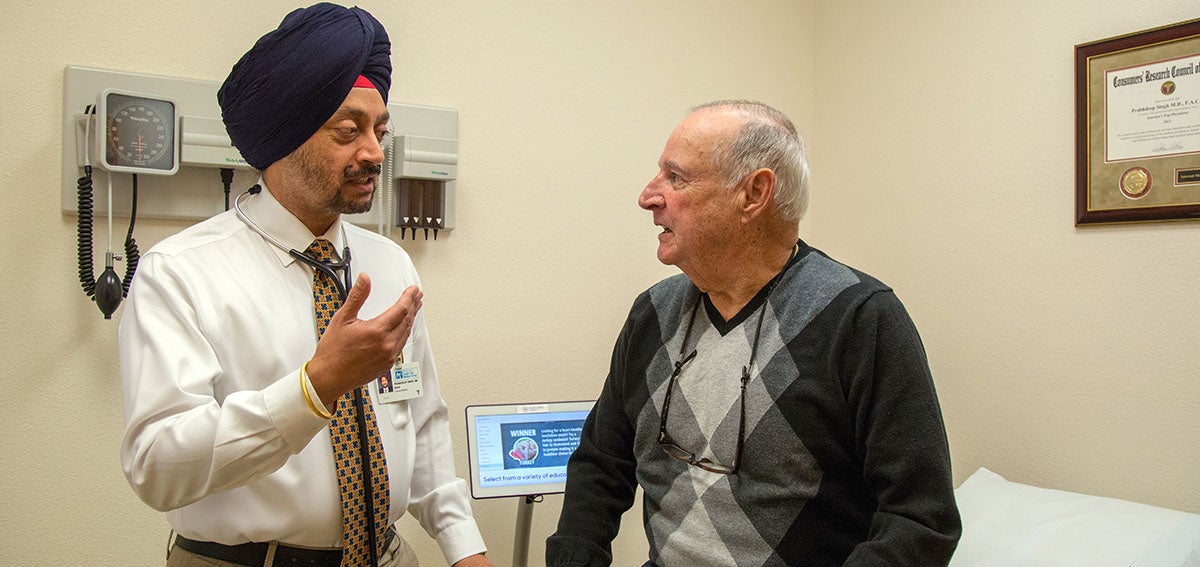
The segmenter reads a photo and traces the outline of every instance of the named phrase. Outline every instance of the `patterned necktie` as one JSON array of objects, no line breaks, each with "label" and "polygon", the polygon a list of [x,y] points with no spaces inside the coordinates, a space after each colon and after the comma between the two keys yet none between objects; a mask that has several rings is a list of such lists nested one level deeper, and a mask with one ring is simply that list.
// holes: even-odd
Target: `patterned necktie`
[{"label": "patterned necktie", "polygon": [[[368,534],[372,524],[367,512],[359,428],[355,410],[355,389],[339,398],[330,426],[343,518],[343,567],[369,566],[370,556]],[[375,417],[366,386],[358,388],[364,402],[363,407],[369,451],[369,469],[373,492],[375,542],[380,547],[388,525],[389,487],[386,462]],[[314,270],[313,292],[318,338],[323,335],[334,313],[343,304],[333,280],[323,273]],[[324,262],[330,262],[334,256],[332,243],[324,239],[317,239],[306,249],[308,254]]]}]

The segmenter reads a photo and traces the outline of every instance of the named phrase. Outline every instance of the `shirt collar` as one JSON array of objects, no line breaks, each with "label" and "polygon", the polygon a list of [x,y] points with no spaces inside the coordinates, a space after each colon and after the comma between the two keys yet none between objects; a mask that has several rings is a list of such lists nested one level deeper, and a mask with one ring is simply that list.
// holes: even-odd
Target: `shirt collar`
[{"label": "shirt collar", "polygon": [[[334,222],[324,235],[313,235],[303,223],[277,200],[266,185],[265,180],[260,177],[258,183],[262,188],[261,192],[245,200],[242,206],[243,213],[263,231],[290,249],[304,252],[315,239],[323,238],[331,242],[335,251],[335,261],[341,260],[342,251],[345,244],[344,232],[340,221]],[[296,261],[287,251],[280,249],[270,244],[284,266]]]}]

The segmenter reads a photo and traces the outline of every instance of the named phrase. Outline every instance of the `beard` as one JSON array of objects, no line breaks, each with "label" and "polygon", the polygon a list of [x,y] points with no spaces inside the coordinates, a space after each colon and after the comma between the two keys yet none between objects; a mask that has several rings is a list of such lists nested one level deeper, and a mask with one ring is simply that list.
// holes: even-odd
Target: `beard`
[{"label": "beard", "polygon": [[341,214],[355,214],[367,212],[371,210],[373,203],[373,197],[374,193],[372,193],[372,198],[363,202],[355,202],[346,200],[340,191],[335,191],[326,204],[328,208]]},{"label": "beard", "polygon": [[356,178],[379,175],[382,169],[381,165],[372,165],[357,169],[347,166],[343,169],[340,180],[325,182],[334,166],[329,160],[323,160],[307,147],[302,146],[291,156],[295,161],[295,166],[311,189],[317,194],[328,194],[329,197],[324,204],[327,210],[341,214],[355,214],[368,212],[372,208],[374,191],[371,199],[364,201],[352,201],[347,199],[341,190],[342,184]]}]

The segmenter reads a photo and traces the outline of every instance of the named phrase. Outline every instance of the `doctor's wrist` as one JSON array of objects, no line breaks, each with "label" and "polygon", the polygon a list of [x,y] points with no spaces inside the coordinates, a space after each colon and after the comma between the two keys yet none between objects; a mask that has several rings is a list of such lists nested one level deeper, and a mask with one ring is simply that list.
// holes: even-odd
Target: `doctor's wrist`
[{"label": "doctor's wrist", "polygon": [[320,397],[313,386],[307,372],[309,361],[305,361],[300,370],[300,385],[304,398],[310,409],[316,415],[324,419],[330,419],[334,416],[320,400]]}]

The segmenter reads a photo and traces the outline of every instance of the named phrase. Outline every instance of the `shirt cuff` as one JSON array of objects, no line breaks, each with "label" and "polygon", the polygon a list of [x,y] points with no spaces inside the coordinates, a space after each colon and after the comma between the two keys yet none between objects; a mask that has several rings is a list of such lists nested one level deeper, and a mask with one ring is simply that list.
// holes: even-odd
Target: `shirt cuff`
[{"label": "shirt cuff", "polygon": [[486,552],[487,550],[474,518],[457,523],[444,529],[436,536],[436,540],[449,566],[464,558],[473,555]]},{"label": "shirt cuff", "polygon": [[[329,424],[329,420],[318,416],[310,408],[304,397],[304,391],[300,386],[300,372],[298,368],[263,390],[263,397],[267,412],[281,437],[295,454],[306,447],[314,435]],[[310,392],[315,403],[321,403],[315,396],[315,392]]]}]

